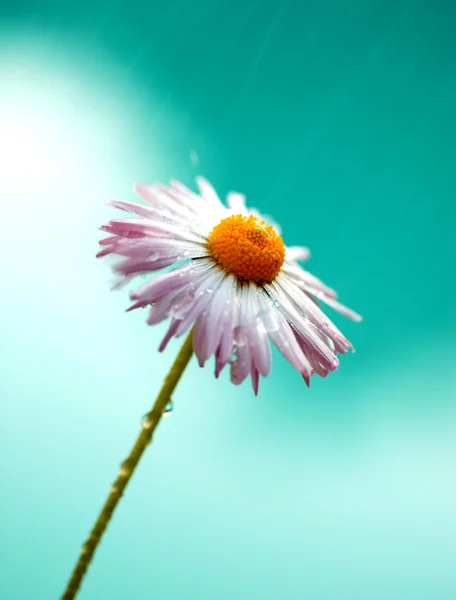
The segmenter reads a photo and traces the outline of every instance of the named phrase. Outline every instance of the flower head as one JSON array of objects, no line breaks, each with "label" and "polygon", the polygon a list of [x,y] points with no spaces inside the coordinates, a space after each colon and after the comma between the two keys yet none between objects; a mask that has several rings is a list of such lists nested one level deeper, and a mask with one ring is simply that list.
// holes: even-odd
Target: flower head
[{"label": "flower head", "polygon": [[135,190],[148,205],[117,201],[109,202],[111,206],[135,214],[137,218],[111,220],[102,230],[111,235],[99,242],[103,247],[97,256],[112,254],[122,257],[113,270],[120,275],[119,286],[138,275],[175,266],[133,291],[130,296],[134,303],[128,310],[149,306],[148,323],[152,325],[171,318],[170,326],[159,348],[161,352],[172,337],[179,337],[194,325],[193,347],[201,367],[214,354],[216,377],[230,363],[231,382],[239,384],[250,375],[254,390],[258,393],[259,375],[268,376],[271,368],[270,340],[301,374],[308,386],[313,373],[324,377],[339,366],[338,354],[354,348],[319,307],[318,299],[356,321],[362,318],[336,301],[336,293],[299,265],[298,260],[306,260],[310,254],[306,248],[285,246],[277,227],[266,223],[256,211],[247,209],[242,194],[228,193],[226,207],[211,185],[202,178],[196,178],[200,193],[196,194],[178,182],[173,181],[168,185],[137,185]]}]

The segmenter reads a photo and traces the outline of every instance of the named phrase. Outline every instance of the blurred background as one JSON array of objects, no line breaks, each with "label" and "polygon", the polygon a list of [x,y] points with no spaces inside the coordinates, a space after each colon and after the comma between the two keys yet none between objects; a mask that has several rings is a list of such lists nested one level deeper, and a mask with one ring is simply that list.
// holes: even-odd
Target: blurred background
[{"label": "blurred background", "polygon": [[307,267],[339,292],[341,300],[365,316],[365,322],[356,325],[327,310],[357,349],[325,380],[313,379],[310,391],[283,358],[275,352],[272,376],[261,382],[257,399],[248,382],[237,388],[192,362],[174,397],[174,412],[162,422],[102,542],[80,593],[81,600],[215,600],[359,600],[451,600],[456,598],[456,431],[455,204],[456,4],[451,1],[329,0],[112,1],[2,0],[0,11],[0,172],[2,292],[0,298],[0,464],[1,474],[0,599],[7,600],[58,599],[93,521],[180,345],[175,340],[162,356],[156,352],[165,327],[147,328],[144,312],[124,314],[128,291],[111,292],[109,266],[95,260],[100,225],[113,214],[103,203],[112,198],[133,200],[132,184],[176,178],[193,187],[196,174],[207,176],[223,196],[232,189],[246,194],[249,203],[281,223],[286,244],[309,245],[313,255]]}]

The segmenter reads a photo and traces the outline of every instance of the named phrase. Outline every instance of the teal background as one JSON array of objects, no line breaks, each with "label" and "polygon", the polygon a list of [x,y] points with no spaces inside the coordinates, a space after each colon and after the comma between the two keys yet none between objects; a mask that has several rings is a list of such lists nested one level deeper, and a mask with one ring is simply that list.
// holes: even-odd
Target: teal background
[{"label": "teal background", "polygon": [[200,172],[223,194],[232,189],[246,193],[249,203],[281,222],[286,244],[305,244],[313,250],[309,269],[340,292],[341,300],[365,316],[363,324],[354,324],[328,311],[358,350],[343,359],[340,370],[325,380],[313,379],[310,391],[283,358],[275,353],[273,375],[262,382],[256,399],[248,383],[237,388],[192,363],[174,397],[175,411],[164,419],[113,520],[81,590],[80,599],[231,600],[451,600],[456,598],[456,419],[455,320],[456,4],[450,1],[227,1],[34,2],[3,0],[0,10],[0,172],[2,293],[0,299],[0,466],[1,472],[0,599],[9,600],[59,598],[84,539],[158,389],[180,345],[174,341],[163,356],[155,352],[165,327],[147,328],[144,313],[124,314],[128,291],[110,293],[108,265],[95,260],[99,227],[112,213],[102,204],[110,198],[133,199],[132,183],[177,178],[189,185]]}]

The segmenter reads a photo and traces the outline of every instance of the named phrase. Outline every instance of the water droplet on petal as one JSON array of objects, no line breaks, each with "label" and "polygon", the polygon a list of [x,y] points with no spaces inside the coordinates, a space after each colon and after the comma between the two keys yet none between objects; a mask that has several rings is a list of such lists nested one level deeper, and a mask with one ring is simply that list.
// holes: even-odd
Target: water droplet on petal
[{"label": "water droplet on petal", "polygon": [[264,335],[268,333],[265,326],[261,319],[257,317],[257,323],[256,327],[259,333]]},{"label": "water droplet on petal", "polygon": [[257,324],[262,324],[267,333],[273,333],[279,330],[280,326],[280,318],[275,308],[271,308],[260,313],[257,318]]},{"label": "water droplet on petal", "polygon": [[237,360],[232,363],[230,372],[232,384],[239,385],[242,381],[243,380],[242,373],[244,371],[245,363],[246,362],[242,361]]},{"label": "water droplet on petal", "polygon": [[246,345],[248,341],[248,333],[246,328],[241,326],[239,326],[234,329],[233,335],[233,339],[235,343],[238,347],[241,347]]},{"label": "water droplet on petal", "polygon": [[166,405],[164,410],[163,412],[163,416],[166,417],[170,415],[173,411],[174,407],[173,401],[171,399]]},{"label": "water droplet on petal", "polygon": [[188,292],[183,292],[176,297],[174,301],[170,311],[170,315],[179,320],[184,317],[193,300],[193,296]]}]

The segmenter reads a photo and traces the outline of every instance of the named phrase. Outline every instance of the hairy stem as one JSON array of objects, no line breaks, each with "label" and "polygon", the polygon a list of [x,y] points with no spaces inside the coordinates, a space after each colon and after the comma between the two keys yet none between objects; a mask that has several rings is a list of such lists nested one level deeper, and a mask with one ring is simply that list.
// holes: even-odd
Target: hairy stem
[{"label": "hairy stem", "polygon": [[69,580],[65,591],[60,600],[70,600],[75,598],[92,558],[119,501],[146,448],[150,443],[154,432],[177,384],[193,354],[192,345],[193,329],[186,339],[170,371],[167,376],[151,411],[143,418],[142,429],[129,455],[120,467],[118,476],[111,489],[107,499],[101,511],[89,536],[82,547],[79,558]]}]

